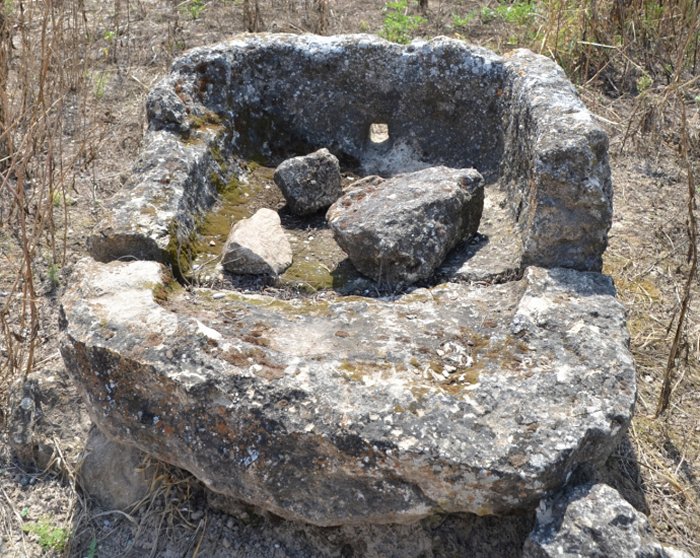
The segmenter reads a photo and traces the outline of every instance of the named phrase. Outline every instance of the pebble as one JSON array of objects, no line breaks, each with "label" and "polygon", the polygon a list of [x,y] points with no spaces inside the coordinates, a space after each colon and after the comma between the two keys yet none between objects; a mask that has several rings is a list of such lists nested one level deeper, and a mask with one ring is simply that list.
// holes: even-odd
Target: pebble
[{"label": "pebble", "polygon": [[213,240],[212,239],[209,243],[209,246],[216,246],[216,242]]},{"label": "pebble", "polygon": [[221,299],[225,297],[225,294],[223,293],[216,293],[212,295],[212,299],[216,300]]}]

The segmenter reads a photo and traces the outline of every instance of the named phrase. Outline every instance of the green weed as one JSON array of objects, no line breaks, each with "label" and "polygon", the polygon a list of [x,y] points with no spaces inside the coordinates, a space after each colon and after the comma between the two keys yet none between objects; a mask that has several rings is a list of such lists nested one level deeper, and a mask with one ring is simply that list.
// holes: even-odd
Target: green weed
[{"label": "green weed", "polygon": [[523,0],[512,3],[502,3],[497,6],[494,11],[496,16],[508,23],[516,25],[526,25],[531,22],[535,14],[535,4]]},{"label": "green weed", "polygon": [[54,263],[49,265],[47,271],[47,275],[50,285],[52,289],[56,289],[60,284],[60,274],[61,268],[58,264]]},{"label": "green weed", "polygon": [[639,93],[642,93],[649,89],[653,84],[653,79],[647,73],[643,73],[637,80],[637,86]]},{"label": "green weed", "polygon": [[465,16],[461,16],[454,14],[452,17],[452,23],[454,27],[459,28],[466,28],[470,23],[476,19],[477,13],[474,11],[470,11]]},{"label": "green weed", "polygon": [[22,530],[26,533],[33,534],[37,537],[39,545],[46,551],[62,552],[68,541],[70,533],[65,527],[58,527],[51,523],[48,519],[43,518],[35,522],[30,522],[23,525]]},{"label": "green weed", "polygon": [[417,29],[427,21],[423,16],[409,14],[409,0],[396,0],[385,3],[385,13],[381,35],[388,40],[394,42],[404,44],[408,43]]},{"label": "green weed", "polygon": [[199,19],[206,7],[204,0],[190,0],[190,2],[183,6],[183,10],[187,12],[192,19],[195,20]]},{"label": "green weed", "polygon": [[96,557],[97,547],[97,540],[94,536],[90,542],[87,553],[85,558],[94,558]]},{"label": "green weed", "polygon": [[479,12],[479,16],[482,23],[486,24],[491,22],[496,19],[497,15],[495,10],[487,6],[482,6]]},{"label": "green weed", "polygon": [[109,80],[107,73],[99,71],[93,75],[94,83],[94,90],[95,98],[99,100],[103,98],[106,92],[106,88]]}]

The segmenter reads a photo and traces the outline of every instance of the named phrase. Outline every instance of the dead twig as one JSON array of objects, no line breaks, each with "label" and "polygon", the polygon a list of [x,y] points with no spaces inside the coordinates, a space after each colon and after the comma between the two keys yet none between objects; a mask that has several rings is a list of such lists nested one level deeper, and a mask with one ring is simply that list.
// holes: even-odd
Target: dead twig
[{"label": "dead twig", "polygon": [[687,259],[690,263],[690,268],[685,284],[681,301],[680,312],[664,375],[663,383],[654,419],[660,417],[668,407],[670,399],[674,377],[674,372],[691,297],[691,289],[696,279],[697,271],[697,224],[695,214],[695,183],[692,165],[689,158],[689,141],[686,110],[683,98],[679,94],[678,98],[681,106],[681,133],[680,144],[682,161],[686,168],[688,189],[688,226],[689,246]]}]

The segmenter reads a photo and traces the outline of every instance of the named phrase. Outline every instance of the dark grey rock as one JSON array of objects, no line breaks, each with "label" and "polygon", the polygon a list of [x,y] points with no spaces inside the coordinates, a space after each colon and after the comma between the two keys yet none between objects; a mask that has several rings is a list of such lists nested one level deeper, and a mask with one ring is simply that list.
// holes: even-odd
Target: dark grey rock
[{"label": "dark grey rock", "polygon": [[238,221],[231,230],[223,250],[222,259],[222,267],[229,272],[243,274],[256,274],[279,275],[291,265],[293,256],[290,244],[281,225],[281,221],[277,212],[263,207],[255,213],[252,217]]},{"label": "dark grey rock", "polygon": [[81,261],[63,299],[63,357],[96,423],[113,439],[133,445],[157,458],[188,470],[214,490],[286,517],[320,525],[411,522],[438,512],[465,512],[486,515],[533,509],[541,498],[560,487],[571,472],[586,463],[594,466],[607,458],[629,424],[635,395],[635,378],[622,305],[615,298],[611,280],[598,274],[559,269],[527,268],[524,279],[490,287],[449,283],[388,299],[320,296],[287,300],[226,290],[215,301],[207,289],[190,291],[160,288],[164,271],[157,262],[103,263]]},{"label": "dark grey rock", "polygon": [[356,185],[333,204],[327,212],[327,219],[337,242],[360,272],[383,284],[396,285],[409,284],[430,277],[451,249],[477,231],[483,210],[484,196],[481,175],[474,169],[455,170],[444,167],[434,167],[384,180],[365,181]]},{"label": "dark grey rock", "polygon": [[299,215],[308,215],[327,208],[342,195],[340,169],[338,159],[325,148],[308,155],[291,158],[286,160],[277,167],[274,174],[274,181],[281,190],[292,213]]},{"label": "dark grey rock", "polygon": [[522,243],[519,230],[511,216],[506,201],[507,195],[498,188],[484,188],[484,208],[477,235],[462,242],[451,252],[436,273],[440,279],[490,283],[496,283],[519,278],[522,274]]},{"label": "dark grey rock", "polygon": [[169,129],[178,132],[189,132],[190,128],[190,124],[187,118],[187,109],[183,100],[173,88],[162,85],[153,89],[149,94],[146,101],[146,106],[149,116],[150,126],[157,129]]},{"label": "dark grey rock", "polygon": [[6,442],[14,457],[24,464],[39,470],[48,470],[54,465],[57,454],[56,439],[62,439],[66,442],[61,446],[61,457],[71,462],[77,461],[80,448],[76,441],[84,439],[91,425],[90,419],[73,384],[67,377],[62,366],[56,369],[42,368],[24,378],[20,377],[10,387],[5,425]]},{"label": "dark grey rock", "polygon": [[693,558],[687,553],[660,545],[653,535],[646,517],[635,509],[612,488],[602,483],[571,488],[556,496],[541,502],[537,515],[537,523],[524,546],[523,558]]}]

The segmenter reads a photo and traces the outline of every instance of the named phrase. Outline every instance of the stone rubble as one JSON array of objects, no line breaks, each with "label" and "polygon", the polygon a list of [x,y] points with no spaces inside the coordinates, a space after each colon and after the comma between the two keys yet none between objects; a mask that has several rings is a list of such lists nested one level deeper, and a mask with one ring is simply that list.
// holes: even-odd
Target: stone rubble
[{"label": "stone rubble", "polygon": [[323,148],[311,154],[287,159],[276,168],[274,175],[274,181],[282,192],[289,208],[292,213],[302,216],[312,214],[322,209],[326,209],[342,195],[340,168],[338,159],[327,149]]},{"label": "stone rubble", "polygon": [[653,535],[646,517],[625,501],[615,489],[603,484],[595,484],[570,488],[555,496],[542,501],[538,509],[536,526],[525,543],[522,558],[688,558],[694,558],[687,553],[660,545]]},{"label": "stone rubble", "polygon": [[463,239],[467,239],[477,231],[483,210],[484,195],[481,175],[474,169],[455,170],[444,167],[431,167],[414,173],[404,174],[385,180],[375,178],[358,182],[328,209],[327,219],[336,240],[358,270],[381,284],[405,285],[429,278],[451,250]]},{"label": "stone rubble", "polygon": [[278,275],[282,273],[292,264],[293,258],[291,246],[281,225],[280,217],[277,212],[266,208],[262,208],[249,218],[239,221],[232,227],[223,250],[222,259],[222,266],[227,271],[238,274],[255,274]]}]

